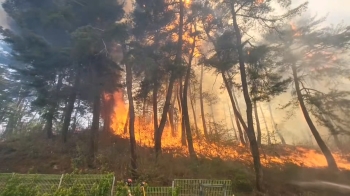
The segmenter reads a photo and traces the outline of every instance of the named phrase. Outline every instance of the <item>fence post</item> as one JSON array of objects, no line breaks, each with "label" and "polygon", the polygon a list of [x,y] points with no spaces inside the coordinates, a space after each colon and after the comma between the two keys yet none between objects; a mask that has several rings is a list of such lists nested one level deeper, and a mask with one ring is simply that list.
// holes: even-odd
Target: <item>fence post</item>
[{"label": "fence post", "polygon": [[62,174],[60,180],[58,187],[58,190],[60,188],[64,175],[65,174]]},{"label": "fence post", "polygon": [[175,183],[173,179],[172,183],[172,187],[171,191],[172,189],[171,195],[174,196],[175,189],[174,185],[175,187]]},{"label": "fence post", "polygon": [[113,196],[114,192],[115,180],[115,176],[113,176],[112,186],[111,191],[111,196]]}]

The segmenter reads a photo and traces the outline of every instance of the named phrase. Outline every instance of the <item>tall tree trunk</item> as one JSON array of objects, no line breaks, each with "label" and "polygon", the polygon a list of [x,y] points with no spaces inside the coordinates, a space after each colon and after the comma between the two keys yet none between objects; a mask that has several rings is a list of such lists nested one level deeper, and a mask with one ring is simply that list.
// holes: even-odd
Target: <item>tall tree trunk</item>
[{"label": "tall tree trunk", "polygon": [[327,146],[321,137],[318,131],[312,121],[311,117],[310,117],[304,102],[302,94],[300,89],[298,77],[297,72],[297,68],[294,64],[290,67],[292,67],[293,75],[294,82],[298,100],[303,114],[306,121],[317,143],[324,155],[326,159],[328,164],[328,168],[334,170],[338,170],[338,167],[336,162],[332,154]]},{"label": "tall tree trunk", "polygon": [[191,97],[191,84],[188,85],[190,85],[188,91],[189,89],[190,101],[191,107],[193,115],[193,117],[195,125],[196,133],[197,137],[201,136],[200,135],[200,134],[198,126],[196,113],[195,108],[194,97]]},{"label": "tall tree trunk", "polygon": [[[153,88],[153,92],[152,99],[153,117],[154,133],[154,140],[156,141],[157,136],[158,124],[158,102],[157,104],[158,98],[158,83],[155,81]],[[156,73],[155,75],[157,75]]]},{"label": "tall tree trunk", "polygon": [[183,104],[182,105],[183,100],[182,95],[183,97],[183,87],[182,76],[180,79],[180,86],[178,94],[177,93],[178,99],[179,107],[181,114],[181,142],[182,146],[187,146],[186,135],[186,129],[185,120],[183,115],[184,115],[182,106]]},{"label": "tall tree trunk", "polygon": [[[237,141],[240,141],[239,137],[238,139],[237,131],[234,125],[234,121],[233,120],[234,116],[233,116],[229,106],[229,105],[228,103],[228,108],[230,116],[231,125],[234,132],[235,137]],[[243,137],[241,134],[242,138],[243,140]]]},{"label": "tall tree trunk", "polygon": [[175,132],[174,119],[174,107],[176,99],[176,96],[173,96],[173,97],[169,110],[168,114],[170,126],[171,128],[172,137],[175,137],[176,136]]},{"label": "tall tree trunk", "polygon": [[[240,116],[242,113],[240,109],[238,101],[235,94],[234,88],[233,87],[231,88],[233,97],[237,107],[237,112],[238,110]],[[247,133],[245,130],[243,133],[244,138],[247,144],[248,141],[249,143],[248,135],[247,137]],[[241,129],[241,125],[236,125],[240,128],[237,128],[240,130]],[[238,120],[240,119],[236,119],[237,122],[239,122]],[[242,121],[242,122],[246,123],[243,121]],[[243,127],[243,124],[242,125]]]},{"label": "tall tree trunk", "polygon": [[135,119],[134,102],[133,104],[132,85],[132,79],[133,81],[131,65],[125,65],[126,67],[126,79],[127,91],[129,106],[129,112],[128,110],[129,116],[129,128],[130,142],[131,162],[132,175],[135,179],[137,175],[137,164],[136,145],[135,132],[134,127]]},{"label": "tall tree trunk", "polygon": [[193,144],[192,131],[191,131],[189,115],[188,108],[188,99],[187,101],[188,95],[188,90],[190,82],[191,66],[194,52],[195,48],[195,41],[196,37],[194,37],[194,41],[193,41],[191,54],[190,56],[188,65],[185,78],[184,87],[182,97],[182,118],[184,119],[186,134],[187,141],[189,153],[191,158],[196,158],[196,155]]},{"label": "tall tree trunk", "polygon": [[59,92],[62,87],[63,83],[63,76],[61,73],[58,77],[58,81],[56,85],[56,87],[54,91],[50,101],[48,113],[46,115],[46,123],[44,129],[47,135],[47,138],[52,138],[53,134],[52,128],[53,124],[54,115],[57,107],[58,101],[58,96]]},{"label": "tall tree trunk", "polygon": [[[166,99],[164,104],[162,116],[160,121],[155,140],[155,147],[156,157],[160,154],[162,149],[161,140],[165,125],[167,117],[167,113],[169,109],[170,104],[173,90],[173,88],[176,78],[176,74],[175,70],[171,70],[171,75],[169,81],[169,85],[167,89]],[[178,42],[177,51],[175,59],[175,66],[179,66],[181,65],[182,57],[183,35],[184,11],[183,0],[180,0],[180,4],[179,23],[179,31],[178,35],[179,37]]]},{"label": "tall tree trunk", "polygon": [[257,106],[256,100],[253,101],[254,106],[254,110],[256,123],[257,129],[257,139],[258,145],[261,145],[261,130],[259,118]]},{"label": "tall tree trunk", "polygon": [[261,167],[260,154],[258,144],[255,137],[253,122],[253,115],[251,99],[250,99],[246,73],[244,61],[244,57],[242,45],[242,38],[239,26],[237,21],[234,0],[231,0],[231,12],[233,21],[233,25],[236,37],[236,43],[238,46],[237,48],[239,64],[240,73],[242,85],[244,98],[246,103],[247,113],[247,119],[248,129],[247,134],[249,139],[251,150],[251,151],[253,158],[254,166],[256,177],[256,186],[258,191],[263,191],[263,172]]},{"label": "tall tree trunk", "polygon": [[267,134],[268,145],[271,145],[271,139],[270,134],[266,120],[264,113],[260,104],[259,103],[259,107],[264,121],[265,127]]},{"label": "tall tree trunk", "polygon": [[199,95],[200,93],[199,97],[200,101],[201,115],[203,130],[205,138],[208,139],[208,132],[206,124],[204,108],[203,91],[203,81],[204,69],[204,65],[201,65],[201,70],[200,81],[199,92],[200,90]]},{"label": "tall tree trunk", "polygon": [[[237,103],[234,98],[234,95],[232,91],[232,88],[228,80],[225,75],[225,72],[223,71],[222,70],[221,74],[227,91],[230,99],[232,108],[234,113],[237,127],[239,134],[241,144],[246,145],[246,142],[245,142],[243,133],[241,128],[239,120],[242,124],[244,127],[246,127],[242,117],[240,112],[238,110],[236,104]],[[245,128],[245,132],[247,132],[247,129]]]},{"label": "tall tree trunk", "polygon": [[276,124],[273,117],[271,106],[270,102],[268,106],[269,106],[270,117],[273,124],[273,128],[274,128],[276,134],[277,134],[281,141],[283,145],[286,145],[286,142],[283,136],[277,128]]},{"label": "tall tree trunk", "polygon": [[79,72],[75,77],[74,86],[71,90],[68,100],[68,104],[65,110],[63,126],[62,127],[62,132],[63,142],[66,143],[67,141],[67,135],[69,127],[71,120],[71,116],[74,108],[74,104],[76,100],[78,88],[79,88],[80,76]]},{"label": "tall tree trunk", "polygon": [[[93,167],[94,163],[95,153],[97,150],[97,143],[99,127],[100,114],[101,102],[101,96],[99,90],[95,90],[95,93],[93,103],[93,118],[91,126],[90,135],[89,154],[89,158],[88,163],[90,167]],[[94,88],[98,88],[100,87],[96,87]]]},{"label": "tall tree trunk", "polygon": [[77,107],[75,111],[74,118],[73,116],[72,131],[75,132],[76,131],[77,119],[78,111],[80,107],[81,100],[79,98],[78,100]]}]

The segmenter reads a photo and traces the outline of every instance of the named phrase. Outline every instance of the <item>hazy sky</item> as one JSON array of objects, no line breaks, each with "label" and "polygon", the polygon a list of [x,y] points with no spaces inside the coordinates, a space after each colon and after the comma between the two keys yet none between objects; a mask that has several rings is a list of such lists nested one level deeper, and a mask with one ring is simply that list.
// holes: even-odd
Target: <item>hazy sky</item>
[{"label": "hazy sky", "polygon": [[[327,21],[331,23],[338,23],[342,21],[343,21],[348,24],[350,24],[350,14],[349,10],[350,6],[350,0],[309,0],[309,10],[312,14],[316,14],[316,12],[319,16],[323,15],[322,16],[329,13]],[[298,4],[302,2],[306,2],[303,0],[293,0],[293,3]]]}]

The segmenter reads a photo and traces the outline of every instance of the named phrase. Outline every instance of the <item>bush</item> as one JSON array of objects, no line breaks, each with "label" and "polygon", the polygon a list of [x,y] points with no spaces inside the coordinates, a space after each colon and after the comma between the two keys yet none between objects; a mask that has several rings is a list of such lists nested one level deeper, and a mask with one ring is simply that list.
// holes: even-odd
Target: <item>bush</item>
[{"label": "bush", "polygon": [[253,191],[253,187],[251,182],[245,174],[239,173],[234,177],[234,178],[232,182],[233,188],[235,191],[242,192],[251,192]]}]

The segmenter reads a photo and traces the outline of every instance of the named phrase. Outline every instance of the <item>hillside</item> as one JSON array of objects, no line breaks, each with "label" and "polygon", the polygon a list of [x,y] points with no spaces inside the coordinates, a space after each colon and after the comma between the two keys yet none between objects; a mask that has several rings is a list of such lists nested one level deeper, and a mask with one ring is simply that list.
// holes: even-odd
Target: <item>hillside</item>
[{"label": "hillside", "polygon": [[[22,173],[31,173],[54,174],[69,173],[76,169],[80,170],[81,173],[100,173],[109,171],[114,173],[118,179],[124,179],[130,177],[128,171],[129,159],[128,140],[108,133],[101,133],[100,136],[98,153],[95,168],[88,168],[86,164],[85,155],[85,146],[83,142],[86,135],[83,133],[73,135],[67,144],[63,145],[60,138],[56,138],[52,141],[48,141],[38,134],[29,135],[25,137],[13,138],[0,143],[0,173],[7,173],[13,172]],[[194,178],[227,179],[233,180],[236,186],[237,192],[242,192],[243,195],[254,195],[251,191],[253,188],[254,176],[249,155],[249,151],[243,147],[226,144],[219,147],[211,143],[212,149],[216,146],[219,150],[227,152],[227,157],[223,156],[211,157],[199,152],[199,158],[197,162],[192,161],[186,157],[181,148],[167,148],[156,164],[155,161],[152,148],[141,146],[137,147],[139,168],[138,171],[141,179],[146,180],[151,186],[170,186],[173,179],[178,178]],[[262,148],[263,153],[262,160],[266,166],[264,170],[266,186],[268,190],[268,195],[320,195],[320,193],[307,191],[307,192],[299,190],[294,187],[287,185],[289,181],[300,181],[323,180],[346,184],[350,183],[349,172],[344,170],[338,173],[331,173],[322,168],[322,162],[319,166],[311,168],[303,168],[296,164],[298,160],[304,159],[305,165],[317,162],[317,158],[308,157],[312,151],[314,156],[318,154],[315,150],[292,146],[284,147],[276,145]],[[338,157],[339,166],[345,168],[347,167],[345,158]],[[228,149],[234,149],[237,154],[235,159],[233,155],[229,156]],[[202,142],[202,147],[209,145]],[[322,192],[322,194],[329,195],[333,194]]]}]

